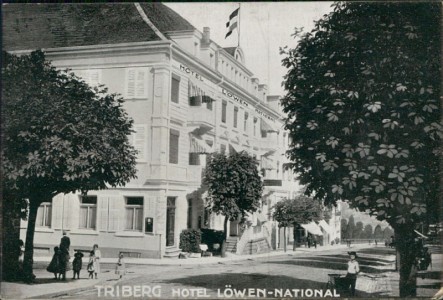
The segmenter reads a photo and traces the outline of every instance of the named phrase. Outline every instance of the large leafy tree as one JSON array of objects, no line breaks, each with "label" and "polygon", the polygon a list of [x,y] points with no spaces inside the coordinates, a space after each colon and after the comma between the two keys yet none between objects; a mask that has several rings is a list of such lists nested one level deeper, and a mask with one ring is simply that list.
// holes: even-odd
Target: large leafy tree
[{"label": "large leafy tree", "polygon": [[3,196],[5,200],[20,203],[26,198],[29,203],[29,213],[25,247],[24,270],[26,278],[32,278],[33,246],[35,224],[38,207],[43,201],[50,201],[56,194],[80,191],[96,190],[123,185],[136,175],[136,152],[129,143],[128,138],[132,131],[132,122],[122,107],[123,100],[114,94],[108,94],[106,88],[91,89],[87,84],[71,73],[58,70],[46,60],[43,51],[34,51],[30,55],[16,56],[3,52],[2,77],[2,133],[3,137],[2,152],[2,180]]},{"label": "large leafy tree", "polygon": [[210,156],[205,170],[203,180],[204,184],[208,189],[207,204],[211,212],[225,216],[224,223],[224,231],[226,239],[227,221],[234,221],[239,218],[244,219],[247,213],[255,212],[260,206],[263,189],[262,179],[258,170],[258,164],[255,158],[242,151],[238,153],[234,153],[228,156],[221,153],[216,153]]},{"label": "large leafy tree", "polygon": [[[278,226],[284,228],[284,251],[286,251],[286,228],[293,225],[294,231],[294,236],[297,225],[309,223],[313,221],[320,221],[323,217],[323,208],[321,202],[317,200],[312,199],[303,195],[300,195],[294,199],[286,199],[278,202],[273,206],[273,210],[272,215],[274,220],[278,222]],[[295,235],[294,237],[293,251],[295,248]]]},{"label": "large leafy tree", "polygon": [[332,12],[316,22],[315,27],[311,32],[303,34],[298,30],[295,35],[300,40],[294,49],[281,49],[286,56],[282,62],[288,69],[284,84],[287,94],[281,101],[287,115],[286,126],[293,140],[289,155],[293,162],[293,168],[300,176],[301,183],[307,185],[307,193],[331,203],[341,199],[346,200],[361,211],[366,210],[389,223],[395,231],[401,263],[400,272],[400,297],[415,295],[415,279],[411,272],[415,254],[410,246],[414,239],[413,229],[417,223],[435,221],[438,213],[439,177],[439,145],[442,134],[439,99],[441,78],[440,3],[362,3],[340,2],[335,4]]}]

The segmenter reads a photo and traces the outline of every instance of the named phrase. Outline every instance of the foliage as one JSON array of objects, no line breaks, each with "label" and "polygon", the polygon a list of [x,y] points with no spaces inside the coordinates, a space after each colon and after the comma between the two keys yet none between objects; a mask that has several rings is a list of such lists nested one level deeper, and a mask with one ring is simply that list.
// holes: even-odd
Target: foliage
[{"label": "foliage", "polygon": [[285,199],[276,203],[273,207],[272,215],[275,221],[277,221],[279,227],[286,227],[291,226],[295,224],[306,224],[312,221],[318,221],[322,219],[322,211],[323,209],[321,204],[318,200],[314,200],[310,198],[303,195],[301,195],[293,199]]},{"label": "foliage", "polygon": [[[203,228],[201,229],[202,235],[202,242],[203,244],[207,244],[209,249],[213,251],[214,251],[213,245],[218,243],[220,247],[223,243],[224,238],[224,234],[223,231],[216,230]],[[219,247],[218,252],[220,249]]]},{"label": "foliage", "polygon": [[370,239],[374,238],[372,226],[371,224],[366,224],[364,228],[361,236],[362,238],[366,238]]},{"label": "foliage", "polygon": [[196,253],[200,253],[201,251],[199,246],[202,242],[201,243],[202,238],[202,234],[200,230],[188,229],[186,229],[181,232],[179,246],[182,251],[187,252]]},{"label": "foliage", "polygon": [[17,56],[3,52],[2,77],[2,129],[3,141],[1,154],[2,160],[2,186],[4,198],[17,203],[16,207],[24,212],[23,199],[29,200],[29,211],[24,264],[25,273],[29,280],[32,276],[32,263],[35,222],[38,206],[44,201],[50,201],[56,194],[101,189],[123,185],[136,176],[136,152],[129,143],[128,138],[132,131],[133,122],[123,109],[123,99],[114,94],[108,94],[106,88],[102,87],[91,89],[88,85],[73,74],[58,70],[45,60],[44,52],[36,51],[28,55]]},{"label": "foliage", "polygon": [[416,223],[425,220],[434,220],[437,216],[437,198],[439,194],[439,145],[442,135],[442,126],[440,122],[440,3],[363,3],[339,2],[334,5],[334,11],[320,19],[312,31],[304,34],[298,31],[294,35],[300,39],[295,49],[281,49],[284,55],[283,65],[289,69],[284,84],[287,93],[282,100],[284,111],[287,115],[286,124],[293,141],[288,153],[293,163],[292,167],[300,176],[301,183],[307,186],[307,195],[314,193],[314,197],[331,204],[340,199],[347,200],[362,211],[369,210],[381,220],[386,220],[393,226]]},{"label": "foliage", "polygon": [[374,229],[374,237],[377,239],[383,239],[383,232],[380,225],[377,225]]},{"label": "foliage", "polygon": [[211,212],[225,216],[225,234],[226,232],[226,223],[228,219],[232,221],[240,218],[244,218],[248,212],[255,212],[259,207],[263,189],[262,181],[258,171],[256,160],[245,152],[241,152],[226,156],[221,153],[216,153],[210,156],[204,174],[203,182],[208,188],[208,195],[206,199]]}]

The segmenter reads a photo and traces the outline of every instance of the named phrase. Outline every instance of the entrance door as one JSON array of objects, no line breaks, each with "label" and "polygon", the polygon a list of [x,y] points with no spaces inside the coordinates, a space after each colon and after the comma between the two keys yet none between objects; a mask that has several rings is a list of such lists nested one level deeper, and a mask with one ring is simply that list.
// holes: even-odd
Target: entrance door
[{"label": "entrance door", "polygon": [[230,221],[230,230],[229,235],[232,236],[238,236],[239,234],[239,228],[238,223],[240,222],[236,221]]},{"label": "entrance door", "polygon": [[174,197],[167,197],[167,203],[166,224],[166,246],[174,246],[175,234],[175,204],[176,198]]}]

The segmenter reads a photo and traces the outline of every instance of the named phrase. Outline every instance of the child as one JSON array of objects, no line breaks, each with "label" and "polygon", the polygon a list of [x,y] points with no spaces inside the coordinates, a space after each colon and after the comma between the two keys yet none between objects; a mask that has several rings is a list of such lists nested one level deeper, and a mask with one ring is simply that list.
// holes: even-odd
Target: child
[{"label": "child", "polygon": [[116,265],[116,267],[115,274],[120,275],[120,280],[126,272],[125,267],[124,257],[122,253],[120,253],[118,261]]},{"label": "child", "polygon": [[357,275],[360,271],[359,267],[359,263],[356,261],[357,255],[355,251],[350,251],[352,252],[348,252],[350,259],[348,262],[348,268],[346,277],[348,280],[350,286],[351,296],[355,296],[355,287],[356,283]]},{"label": "child", "polygon": [[77,274],[77,279],[79,279],[80,269],[81,271],[82,265],[82,257],[85,255],[79,251],[78,251],[74,254],[73,267],[73,278],[74,280]]},{"label": "child", "polygon": [[60,251],[58,246],[54,247],[54,254],[52,259],[50,263],[47,268],[46,268],[48,272],[54,273],[55,279],[58,279],[57,274],[60,272],[59,267]]},{"label": "child", "polygon": [[95,269],[94,266],[94,259],[95,261],[94,255],[94,251],[90,251],[90,255],[88,264],[87,269],[87,270],[89,273],[89,278],[91,278],[93,279]]}]

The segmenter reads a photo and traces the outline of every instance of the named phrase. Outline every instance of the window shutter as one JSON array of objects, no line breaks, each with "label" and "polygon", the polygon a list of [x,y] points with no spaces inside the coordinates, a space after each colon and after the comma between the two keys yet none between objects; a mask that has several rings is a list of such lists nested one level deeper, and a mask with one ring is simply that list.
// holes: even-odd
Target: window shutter
[{"label": "window shutter", "polygon": [[97,202],[98,214],[97,212],[98,217],[97,224],[97,230],[102,231],[107,231],[108,229],[108,198],[106,197],[98,197]]},{"label": "window shutter", "polygon": [[120,214],[125,212],[119,209],[120,206],[118,202],[123,200],[119,197],[110,197],[108,198],[109,206],[109,210],[108,227],[108,231],[113,232],[118,231],[120,227]]},{"label": "window shutter", "polygon": [[223,101],[222,106],[222,114],[221,121],[224,123],[226,123],[226,116],[227,102],[225,101]]},{"label": "window shutter", "polygon": [[147,98],[147,70],[143,69],[138,69],[136,75],[136,83],[135,87],[136,91],[135,94],[136,98]]},{"label": "window shutter", "polygon": [[137,158],[138,161],[144,161],[144,163],[147,159],[147,125],[145,124],[135,124],[134,127],[134,131],[135,131],[132,135],[132,143],[135,149],[138,151]]},{"label": "window shutter", "polygon": [[63,194],[57,194],[52,200],[52,218],[51,222],[53,230],[54,229],[62,229],[63,206],[63,202],[64,198]]},{"label": "window shutter", "polygon": [[129,98],[134,98],[135,96],[135,78],[136,74],[135,69],[128,69],[126,73],[126,97]]}]

